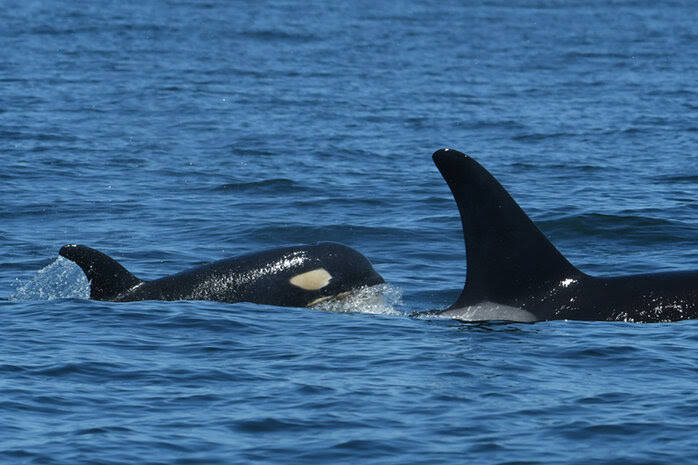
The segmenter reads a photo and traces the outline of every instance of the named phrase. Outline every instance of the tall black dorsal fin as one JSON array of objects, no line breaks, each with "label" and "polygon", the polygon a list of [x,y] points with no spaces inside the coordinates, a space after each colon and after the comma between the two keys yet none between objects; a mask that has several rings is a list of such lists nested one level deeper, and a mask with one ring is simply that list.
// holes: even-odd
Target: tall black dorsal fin
[{"label": "tall black dorsal fin", "polygon": [[91,292],[90,297],[96,300],[111,300],[115,298],[121,293],[143,282],[128,271],[115,260],[98,251],[82,245],[65,245],[60,250],[58,254],[76,263],[82,269],[90,283]]},{"label": "tall black dorsal fin", "polygon": [[449,149],[443,149],[434,153],[433,160],[450,188],[460,212],[466,249],[467,269],[466,281],[462,294],[452,308],[470,305],[483,301],[488,301],[506,304],[516,304],[517,298],[534,294],[544,283],[559,282],[565,279],[583,276],[549,241],[495,178],[473,159],[462,153]]}]

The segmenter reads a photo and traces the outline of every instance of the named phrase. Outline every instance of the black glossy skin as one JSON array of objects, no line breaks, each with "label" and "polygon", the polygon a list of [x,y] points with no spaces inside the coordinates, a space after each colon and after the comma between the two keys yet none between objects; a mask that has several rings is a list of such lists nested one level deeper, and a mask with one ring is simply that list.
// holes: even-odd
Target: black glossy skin
[{"label": "black glossy skin", "polygon": [[[537,291],[512,300],[507,305],[521,308],[533,314],[540,320],[552,320],[561,319],[594,321],[602,320],[642,322],[659,322],[698,318],[698,272],[686,271],[601,278],[580,274],[570,282],[565,280],[554,283],[542,283]],[[456,302],[452,307],[462,307],[464,303]]]},{"label": "black glossy skin", "polygon": [[[305,307],[322,298],[331,297],[362,287],[380,284],[385,282],[363,255],[345,245],[334,243],[315,244],[273,249],[218,261],[152,281],[143,281],[133,276],[114,260],[98,251],[82,245],[67,245],[60,249],[60,255],[72,260],[82,268],[91,284],[91,298],[97,300],[120,301],[155,300],[205,300],[229,302],[245,302],[281,306]],[[290,279],[297,275],[323,267],[332,277],[327,285],[317,290],[307,290],[291,284]]]},{"label": "black glossy skin", "polygon": [[467,271],[466,282],[460,297],[446,312],[490,302],[524,310],[539,320],[569,319],[574,320],[616,320],[642,322],[672,321],[698,318],[698,271],[674,272],[623,276],[606,278],[587,276],[569,263],[547,239],[495,178],[472,158],[455,150],[444,149],[436,152],[432,158],[449,186],[460,211],[466,247]]}]

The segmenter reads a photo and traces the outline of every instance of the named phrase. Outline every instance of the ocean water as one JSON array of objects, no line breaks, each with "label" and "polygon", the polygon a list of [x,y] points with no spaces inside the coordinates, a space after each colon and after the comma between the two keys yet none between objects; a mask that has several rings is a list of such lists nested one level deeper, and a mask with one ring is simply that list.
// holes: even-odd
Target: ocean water
[{"label": "ocean water", "polygon": [[[691,2],[604,1],[366,2],[228,2],[213,0],[152,2],[6,1],[0,11],[0,313],[0,459],[1,463],[71,464],[174,464],[291,463],[690,464],[698,461],[698,321],[657,324],[559,321],[530,324],[468,324],[450,320],[411,318],[411,312],[448,307],[462,289],[466,266],[458,211],[429,155],[448,146],[472,155],[496,176],[570,261],[586,272],[599,275],[697,269],[698,263],[698,11]],[[359,296],[342,306],[318,310],[204,302],[97,302],[86,299],[87,284],[79,269],[56,255],[63,244],[80,242],[108,253],[141,278],[153,279],[210,261],[266,248],[323,241],[344,242],[365,254],[387,281],[383,306]]]}]

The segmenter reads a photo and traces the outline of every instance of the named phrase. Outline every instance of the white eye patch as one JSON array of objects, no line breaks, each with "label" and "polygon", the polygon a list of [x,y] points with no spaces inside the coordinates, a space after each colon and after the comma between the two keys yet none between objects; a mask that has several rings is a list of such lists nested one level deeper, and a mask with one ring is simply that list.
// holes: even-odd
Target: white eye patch
[{"label": "white eye patch", "polygon": [[318,290],[328,285],[332,277],[324,268],[318,268],[292,277],[289,281],[291,284],[305,290]]}]

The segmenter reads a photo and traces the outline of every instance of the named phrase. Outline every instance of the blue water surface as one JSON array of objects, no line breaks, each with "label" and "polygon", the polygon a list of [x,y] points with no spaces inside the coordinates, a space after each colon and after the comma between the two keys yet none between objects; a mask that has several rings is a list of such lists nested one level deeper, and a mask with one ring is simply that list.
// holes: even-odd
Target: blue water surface
[{"label": "blue water surface", "polygon": [[[468,153],[490,169],[570,261],[587,273],[606,275],[698,269],[698,9],[689,2],[602,1],[373,2],[209,2],[8,1],[0,11],[0,200],[0,461],[8,463],[75,464],[168,464],[295,463],[692,464],[698,460],[698,322],[657,324],[558,321],[532,324],[475,324],[409,317],[413,312],[446,307],[459,295],[465,276],[465,255],[457,208],[429,155],[446,146]],[[86,299],[87,283],[78,268],[56,256],[61,245],[80,242],[108,253],[141,278],[152,279],[214,260],[267,248],[320,241],[341,241],[363,252],[389,283],[383,306],[356,299],[343,307],[318,310],[204,302],[97,302]]]}]

